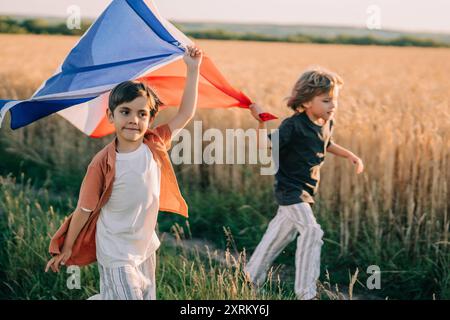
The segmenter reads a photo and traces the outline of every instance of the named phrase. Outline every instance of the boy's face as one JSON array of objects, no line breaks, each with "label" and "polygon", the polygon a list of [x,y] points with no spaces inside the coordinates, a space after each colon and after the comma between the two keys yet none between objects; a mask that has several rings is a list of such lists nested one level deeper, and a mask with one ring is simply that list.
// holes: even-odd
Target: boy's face
[{"label": "boy's face", "polygon": [[315,96],[312,100],[308,102],[303,105],[305,108],[307,113],[314,119],[323,119],[325,122],[334,117],[336,111],[338,106],[338,101],[339,89],[336,85],[333,90],[330,92]]},{"label": "boy's face", "polygon": [[139,96],[133,100],[119,105],[115,108],[114,113],[111,113],[110,109],[107,110],[108,118],[110,123],[114,124],[115,129],[118,136],[127,141],[134,142],[142,139],[147,130],[155,118],[150,118],[150,110],[147,101],[147,97]]}]

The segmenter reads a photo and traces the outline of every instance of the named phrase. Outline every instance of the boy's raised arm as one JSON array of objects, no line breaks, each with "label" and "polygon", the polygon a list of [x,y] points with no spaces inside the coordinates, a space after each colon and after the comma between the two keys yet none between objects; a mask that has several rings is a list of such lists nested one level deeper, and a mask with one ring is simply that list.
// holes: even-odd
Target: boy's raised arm
[{"label": "boy's raised arm", "polygon": [[172,133],[172,136],[176,135],[179,130],[185,127],[187,123],[191,120],[195,113],[197,105],[199,74],[199,69],[202,59],[202,53],[200,49],[188,46],[185,54],[183,58],[186,64],[187,70],[187,74],[185,87],[178,113],[168,123],[170,129]]},{"label": "boy's raised arm", "polygon": [[267,126],[265,122],[259,117],[259,114],[263,113],[264,111],[260,105],[254,103],[254,104],[249,105],[252,116],[258,121],[258,123],[257,144],[259,149],[263,149],[272,148],[270,139],[268,139],[267,134]]}]

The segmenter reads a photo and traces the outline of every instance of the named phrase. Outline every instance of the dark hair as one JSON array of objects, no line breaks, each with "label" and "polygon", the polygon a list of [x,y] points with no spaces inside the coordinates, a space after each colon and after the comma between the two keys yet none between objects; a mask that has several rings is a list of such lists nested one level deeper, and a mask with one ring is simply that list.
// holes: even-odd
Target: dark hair
[{"label": "dark hair", "polygon": [[110,94],[108,106],[111,112],[114,112],[117,106],[124,103],[132,101],[136,98],[140,96],[147,97],[147,103],[149,107],[150,111],[150,116],[153,117],[158,113],[159,107],[163,104],[154,91],[144,83],[136,81],[124,81],[113,88]]},{"label": "dark hair", "polygon": [[304,72],[297,81],[294,86],[290,97],[288,97],[287,106],[295,111],[302,110],[303,108],[303,104],[312,100],[315,96],[332,91],[336,86],[340,87],[343,86],[343,81],[341,77],[335,73],[320,67],[314,67]]}]

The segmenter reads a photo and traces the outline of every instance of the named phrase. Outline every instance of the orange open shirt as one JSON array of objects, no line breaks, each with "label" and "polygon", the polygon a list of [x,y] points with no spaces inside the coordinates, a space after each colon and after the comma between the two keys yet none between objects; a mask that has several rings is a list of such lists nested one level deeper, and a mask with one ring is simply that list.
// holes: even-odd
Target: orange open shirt
[{"label": "orange open shirt", "polygon": [[[80,266],[87,265],[96,261],[96,246],[95,241],[96,225],[101,209],[108,201],[111,194],[115,175],[116,145],[116,139],[115,139],[95,155],[93,159],[89,165],[81,186],[77,208],[82,208],[93,210],[74,243],[71,257],[66,261],[66,265],[76,265]],[[159,210],[171,212],[179,214],[188,218],[188,208],[186,203],[180,192],[174,171],[167,151],[170,147],[171,143],[171,132],[168,124],[164,124],[154,129],[149,129],[144,136],[144,142],[150,149],[156,162],[161,170],[160,198],[159,199],[160,206]],[[73,213],[68,216],[52,238],[49,247],[49,252],[53,255],[60,254],[69,226]]]}]

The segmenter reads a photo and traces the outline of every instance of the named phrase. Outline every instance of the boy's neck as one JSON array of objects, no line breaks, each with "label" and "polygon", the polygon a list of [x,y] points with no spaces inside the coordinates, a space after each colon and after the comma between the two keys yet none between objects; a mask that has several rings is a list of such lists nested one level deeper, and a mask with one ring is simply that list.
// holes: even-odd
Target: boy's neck
[{"label": "boy's neck", "polygon": [[143,142],[143,137],[137,141],[129,141],[125,140],[119,136],[116,136],[116,152],[121,153],[129,153],[134,151],[138,149]]},{"label": "boy's neck", "polygon": [[306,115],[307,115],[310,120],[310,121],[319,126],[323,126],[326,122],[327,121],[321,118],[316,117],[312,114],[309,113],[308,110],[305,110]]}]

